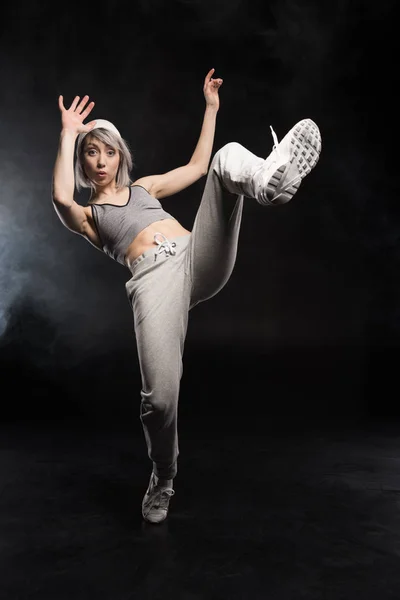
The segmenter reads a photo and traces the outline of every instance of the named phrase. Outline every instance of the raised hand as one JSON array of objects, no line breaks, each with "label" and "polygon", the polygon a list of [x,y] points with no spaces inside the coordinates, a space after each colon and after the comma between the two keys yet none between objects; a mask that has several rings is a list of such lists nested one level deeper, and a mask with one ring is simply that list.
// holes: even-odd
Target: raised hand
[{"label": "raised hand", "polygon": [[206,76],[203,89],[204,94],[206,101],[207,106],[211,106],[219,110],[219,98],[218,91],[221,86],[224,80],[220,78],[216,79],[212,79],[211,75],[214,73],[215,69],[211,69]]},{"label": "raised hand", "polygon": [[62,129],[70,130],[77,134],[85,132],[86,133],[95,127],[96,121],[94,120],[86,124],[82,123],[92,110],[95,104],[93,101],[86,106],[90,96],[85,95],[79,103],[80,97],[76,95],[70,107],[66,109],[63,102],[63,96],[60,94],[58,101],[61,114]]}]

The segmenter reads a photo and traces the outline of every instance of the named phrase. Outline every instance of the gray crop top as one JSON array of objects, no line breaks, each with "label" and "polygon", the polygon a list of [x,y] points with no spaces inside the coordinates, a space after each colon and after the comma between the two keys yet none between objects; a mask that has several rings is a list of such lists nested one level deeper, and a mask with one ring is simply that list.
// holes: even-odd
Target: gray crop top
[{"label": "gray crop top", "polygon": [[134,239],[142,230],[153,222],[170,218],[176,220],[163,209],[158,199],[152,197],[145,188],[139,185],[129,186],[129,197],[127,203],[121,206],[107,203],[101,204],[91,204],[92,215],[103,250],[110,257],[126,267],[124,258],[127,249]]}]

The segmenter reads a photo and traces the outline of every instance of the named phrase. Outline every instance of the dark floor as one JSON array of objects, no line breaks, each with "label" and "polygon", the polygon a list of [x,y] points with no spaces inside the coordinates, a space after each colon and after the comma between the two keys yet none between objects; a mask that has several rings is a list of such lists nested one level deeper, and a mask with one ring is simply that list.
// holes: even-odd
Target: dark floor
[{"label": "dark floor", "polygon": [[168,520],[159,526],[142,522],[140,507],[150,472],[139,427],[115,427],[31,422],[2,424],[0,442],[1,481],[0,600],[125,600],[278,599],[375,600],[400,599],[400,427],[396,423],[320,424],[285,427],[281,419],[260,434],[203,432],[181,435],[179,471]]}]

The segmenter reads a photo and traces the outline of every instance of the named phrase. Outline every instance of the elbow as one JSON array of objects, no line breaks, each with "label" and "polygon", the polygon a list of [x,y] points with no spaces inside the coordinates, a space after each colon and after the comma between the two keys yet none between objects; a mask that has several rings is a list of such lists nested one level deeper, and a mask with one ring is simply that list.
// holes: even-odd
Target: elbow
[{"label": "elbow", "polygon": [[208,172],[208,168],[206,166],[202,165],[197,165],[198,173],[199,171],[199,176],[200,178],[206,176]]},{"label": "elbow", "polygon": [[55,206],[60,206],[69,208],[72,206],[73,202],[73,198],[69,197],[68,194],[62,193],[58,191],[53,189],[52,194],[52,201]]},{"label": "elbow", "polygon": [[205,167],[199,163],[195,163],[191,162],[187,164],[192,168],[194,167],[197,173],[198,178],[200,178],[208,174],[208,167]]},{"label": "elbow", "polygon": [[64,185],[59,182],[53,180],[51,191],[52,200],[55,205],[70,207],[72,206],[74,198],[73,197],[73,192],[68,187]]},{"label": "elbow", "polygon": [[52,188],[51,193],[52,200],[54,204],[61,204],[62,202],[63,193],[62,195],[59,190],[58,187],[53,184]]},{"label": "elbow", "polygon": [[67,200],[56,195],[53,195],[52,198],[52,202],[55,207],[65,207],[67,208],[71,206],[73,204],[68,202]]}]

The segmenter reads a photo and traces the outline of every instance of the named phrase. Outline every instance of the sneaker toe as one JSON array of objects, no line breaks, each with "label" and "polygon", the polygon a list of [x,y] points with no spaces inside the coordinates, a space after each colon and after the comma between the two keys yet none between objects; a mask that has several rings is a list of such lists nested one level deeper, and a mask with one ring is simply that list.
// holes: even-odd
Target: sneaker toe
[{"label": "sneaker toe", "polygon": [[159,523],[166,519],[167,515],[167,510],[165,509],[153,509],[148,512],[144,511],[143,512],[143,518],[147,521],[153,523]]}]

